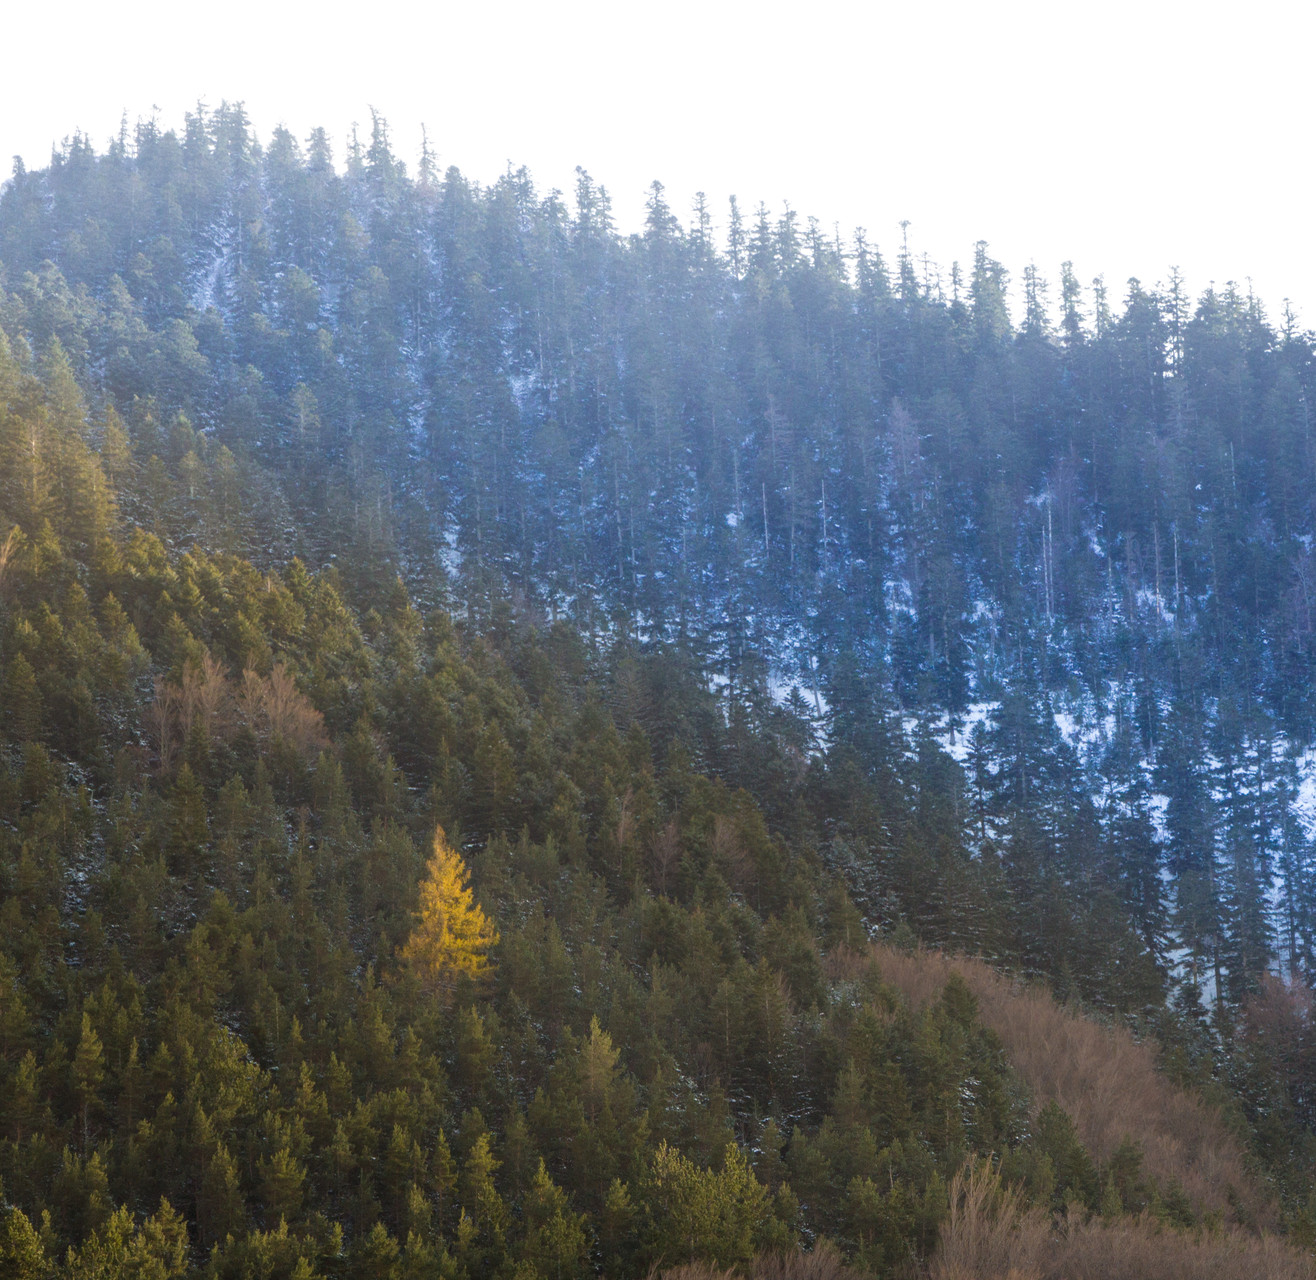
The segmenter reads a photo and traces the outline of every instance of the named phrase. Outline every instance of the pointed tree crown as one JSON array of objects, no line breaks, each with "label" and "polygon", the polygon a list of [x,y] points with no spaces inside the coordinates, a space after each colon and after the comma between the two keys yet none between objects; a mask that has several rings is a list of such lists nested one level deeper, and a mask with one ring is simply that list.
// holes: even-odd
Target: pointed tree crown
[{"label": "pointed tree crown", "polygon": [[488,952],[498,943],[499,935],[485,912],[475,901],[469,882],[469,872],[461,856],[449,845],[441,828],[435,834],[433,851],[420,887],[420,900],[414,930],[400,952],[403,960],[412,965],[424,982],[438,993],[449,995],[462,975],[478,980],[486,977],[493,971]]}]

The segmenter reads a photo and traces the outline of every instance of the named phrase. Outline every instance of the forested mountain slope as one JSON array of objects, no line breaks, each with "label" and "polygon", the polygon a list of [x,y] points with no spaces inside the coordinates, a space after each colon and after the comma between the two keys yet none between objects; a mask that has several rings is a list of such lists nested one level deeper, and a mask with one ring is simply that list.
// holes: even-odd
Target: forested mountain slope
[{"label": "forested mountain slope", "polygon": [[[701,1255],[720,1263],[823,1234],[874,1271],[928,1257],[965,1154],[1003,1152],[1039,1199],[1071,1193],[1118,1217],[1100,1161],[1084,1186],[1046,1182],[1079,1142],[1060,1120],[1048,1127],[960,985],[916,1009],[855,956],[875,929],[982,954],[1160,1036],[1171,1073],[1228,1099],[1299,1233],[1311,1154],[1310,974],[1316,935],[1308,753],[1312,736],[1312,338],[1238,292],[1083,288],[1066,268],[1055,294],[1030,270],[1018,326],[985,245],[963,275],[825,234],[793,214],[676,218],[655,185],[643,234],[618,235],[603,190],[582,174],[570,201],[515,172],[485,190],[423,158],[414,180],[390,151],[382,121],[339,173],[323,136],[258,142],[238,108],[224,107],[170,133],[145,124],[100,155],[77,137],[40,173],[15,172],[0,196],[0,979],[4,1194],[35,1234],[4,1246],[49,1258],[111,1243],[114,1205],[155,1212],[151,1249],[234,1276],[254,1268],[634,1274],[679,1256],[697,1218]],[[437,828],[465,857],[500,938],[489,983],[436,993],[404,958],[426,857]],[[1159,1184],[1139,1201],[1184,1227],[1205,1212]]]},{"label": "forested mountain slope", "polygon": [[[1100,1193],[1109,1159],[1094,1163],[1063,1109],[1044,1112],[958,977],[933,976],[935,999],[910,1004],[866,954],[867,932],[841,878],[825,866],[834,803],[866,804],[863,782],[804,754],[807,726],[768,706],[761,723],[725,722],[716,699],[674,659],[586,642],[564,622],[536,631],[499,608],[481,629],[413,609],[399,583],[378,607],[353,607],[337,571],[265,570],[222,552],[170,556],[157,536],[126,524],[58,368],[43,382],[5,358],[3,428],[9,508],[21,518],[4,544],[4,663],[0,763],[0,1183],[6,1202],[0,1257],[11,1276],[156,1274],[440,1276],[634,1274],[692,1257],[724,1266],[827,1236],[865,1271],[915,1266],[933,1252],[951,1178],[969,1153],[999,1153],[1041,1206],[1076,1196],[1113,1219],[1151,1209],[1184,1229],[1253,1203],[1252,1175],[1236,1165],[1206,1200],[1122,1147],[1118,1189]],[[410,961],[426,847],[441,832],[470,854],[480,896],[499,934],[484,981]]]}]

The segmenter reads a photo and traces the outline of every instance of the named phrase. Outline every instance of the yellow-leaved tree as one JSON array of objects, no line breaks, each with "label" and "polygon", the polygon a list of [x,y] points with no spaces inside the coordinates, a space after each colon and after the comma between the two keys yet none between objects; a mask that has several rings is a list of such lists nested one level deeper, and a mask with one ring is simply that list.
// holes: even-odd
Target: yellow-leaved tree
[{"label": "yellow-leaved tree", "polygon": [[478,981],[493,972],[488,953],[500,937],[484,910],[475,902],[469,883],[469,872],[461,857],[448,843],[441,827],[435,832],[433,852],[420,887],[420,899],[416,926],[400,953],[403,960],[411,964],[424,983],[439,995],[449,996],[462,975]]}]

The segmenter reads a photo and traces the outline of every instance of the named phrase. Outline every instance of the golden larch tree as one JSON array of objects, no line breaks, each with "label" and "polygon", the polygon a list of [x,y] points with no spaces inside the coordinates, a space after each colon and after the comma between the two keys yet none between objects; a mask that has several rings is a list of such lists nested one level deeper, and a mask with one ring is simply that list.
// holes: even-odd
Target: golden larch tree
[{"label": "golden larch tree", "polygon": [[416,926],[401,950],[401,959],[412,965],[424,983],[446,998],[463,974],[477,981],[493,972],[488,953],[500,937],[484,910],[475,901],[469,883],[469,872],[461,856],[449,845],[441,827],[435,833],[433,852],[420,887],[420,899]]}]

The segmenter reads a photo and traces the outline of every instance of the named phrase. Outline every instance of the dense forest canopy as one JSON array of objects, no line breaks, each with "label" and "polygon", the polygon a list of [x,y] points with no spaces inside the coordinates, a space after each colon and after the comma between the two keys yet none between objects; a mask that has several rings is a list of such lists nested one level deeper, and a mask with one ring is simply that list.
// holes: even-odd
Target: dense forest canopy
[{"label": "dense forest canopy", "polygon": [[[1035,1205],[1194,1224],[1280,1222],[1308,1240],[1316,1067],[1307,1044],[1316,949],[1313,337],[1232,286],[1189,299],[1176,273],[1156,289],[1024,272],[1016,322],[1005,270],[983,245],[949,273],[784,211],[672,212],[655,183],[642,233],[618,234],[604,189],[583,172],[569,200],[517,171],[484,188],[422,156],[414,178],[392,153],[382,119],[338,168],[323,134],[258,141],[240,107],[224,106],[169,132],[146,122],[99,154],[77,135],[38,173],[18,168],[0,192],[0,1101],[3,1256],[24,1277],[131,1257],[171,1274],[630,1275],[695,1256],[722,1265],[823,1238],[874,1275],[929,1258],[966,1156],[990,1156]],[[1062,1106],[1034,1097],[958,978],[922,1005],[886,982],[866,948],[876,933],[976,952],[1160,1039],[1165,1070],[1229,1108],[1279,1209],[1208,1203],[1141,1169],[1137,1146],[1089,1154]],[[463,969],[419,932],[460,894],[485,931]]]}]

